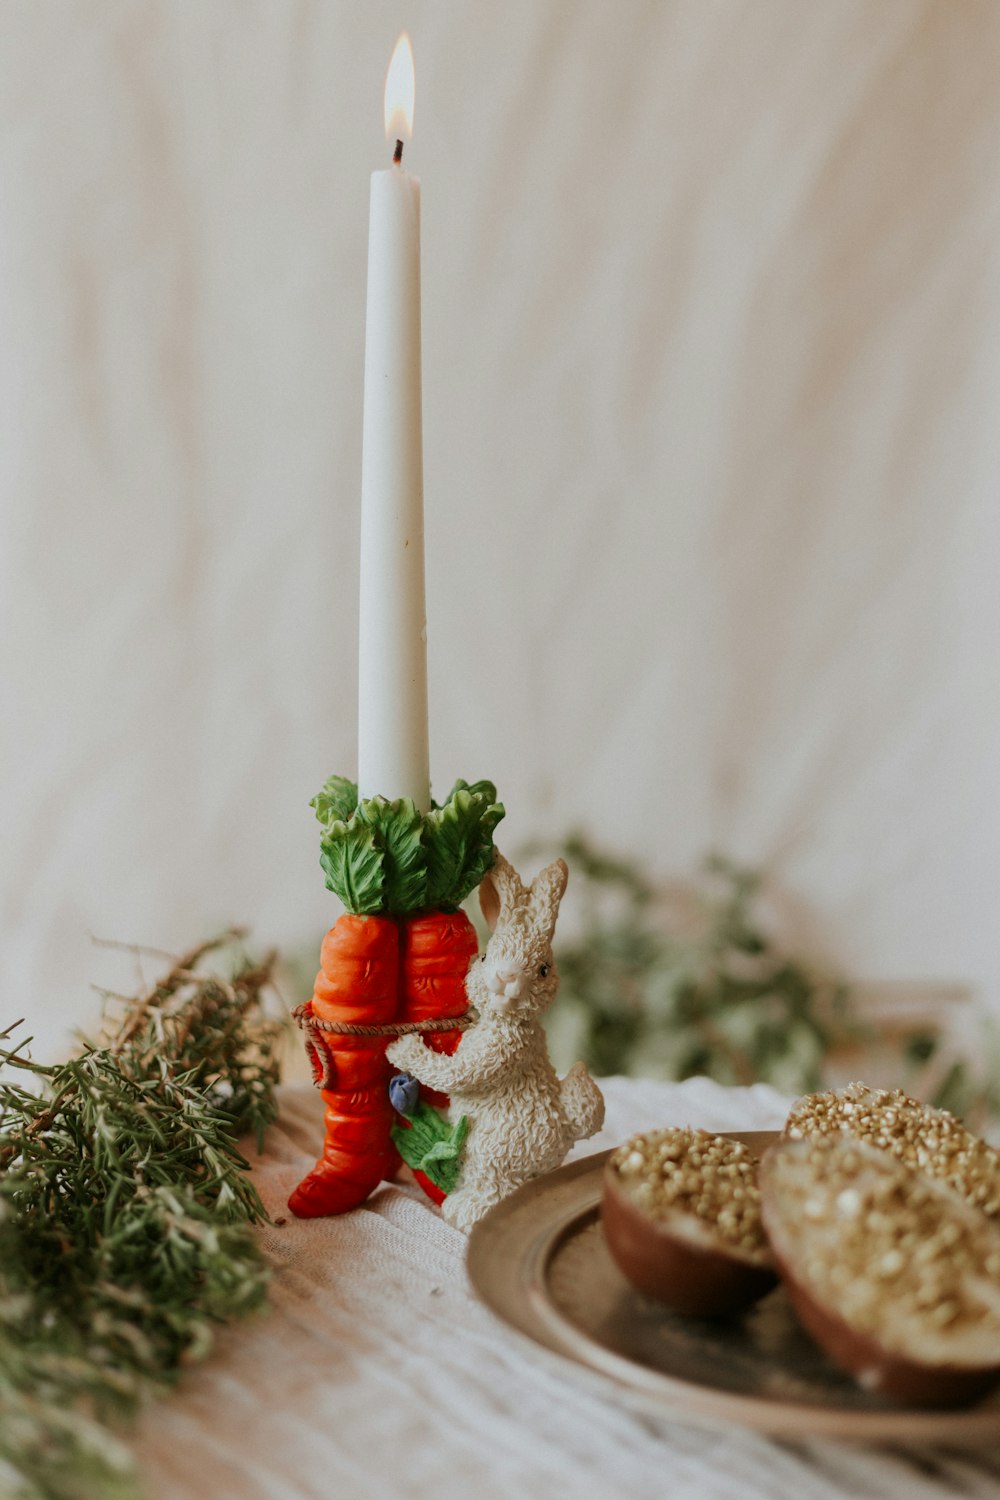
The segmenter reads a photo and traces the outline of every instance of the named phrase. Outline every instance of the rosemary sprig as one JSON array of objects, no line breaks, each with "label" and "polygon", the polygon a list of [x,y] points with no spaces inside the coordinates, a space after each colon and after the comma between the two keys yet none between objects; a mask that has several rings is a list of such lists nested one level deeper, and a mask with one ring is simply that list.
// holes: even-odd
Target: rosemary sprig
[{"label": "rosemary sprig", "polygon": [[253,1131],[259,1140],[274,1115],[281,1022],[266,1018],[260,998],[271,977],[273,954],[257,965],[240,957],[230,978],[198,966],[230,949],[241,934],[231,931],[181,957],[151,990],[136,998],[107,996],[104,1035],[66,1063],[46,1066],[32,1061],[12,1026],[0,1034],[0,1065],[31,1080],[33,1089],[0,1080],[0,1490],[22,1500],[121,1500],[139,1493],[127,1448],[115,1433],[149,1391],[172,1383],[185,1365],[206,1355],[218,1325],[260,1304],[267,1275],[251,1226],[265,1215],[237,1145],[238,1136]]}]

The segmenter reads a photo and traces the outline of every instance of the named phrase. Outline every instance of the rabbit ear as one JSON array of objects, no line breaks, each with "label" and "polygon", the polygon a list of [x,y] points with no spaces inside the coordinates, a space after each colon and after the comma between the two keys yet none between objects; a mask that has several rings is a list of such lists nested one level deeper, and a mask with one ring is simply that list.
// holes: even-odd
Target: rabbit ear
[{"label": "rabbit ear", "polygon": [[479,897],[482,913],[491,931],[495,929],[501,908],[501,900],[499,892],[490,872],[486,872],[479,886]]},{"label": "rabbit ear", "polygon": [[525,891],[516,870],[497,849],[492,867],[484,876],[479,888],[479,898],[483,914],[491,930],[495,929],[500,918],[511,910],[516,901],[524,896]]},{"label": "rabbit ear", "polygon": [[545,916],[550,935],[554,930],[559,906],[567,885],[569,871],[565,860],[560,858],[539,872],[532,883],[530,894],[533,907]]}]

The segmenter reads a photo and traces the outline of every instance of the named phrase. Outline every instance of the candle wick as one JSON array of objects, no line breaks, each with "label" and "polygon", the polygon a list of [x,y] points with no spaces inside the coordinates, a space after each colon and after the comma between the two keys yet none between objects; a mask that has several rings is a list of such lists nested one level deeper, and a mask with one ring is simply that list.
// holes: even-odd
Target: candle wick
[{"label": "candle wick", "polygon": [[393,156],[393,164],[400,164],[402,160],[403,150],[403,141],[397,138]]}]

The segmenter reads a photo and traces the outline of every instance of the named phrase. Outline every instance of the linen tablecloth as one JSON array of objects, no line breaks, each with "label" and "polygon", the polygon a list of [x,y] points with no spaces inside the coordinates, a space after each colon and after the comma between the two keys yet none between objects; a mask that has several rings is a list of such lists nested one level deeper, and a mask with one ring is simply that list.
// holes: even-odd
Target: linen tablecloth
[{"label": "linen tablecloth", "polygon": [[[385,1184],[362,1208],[340,1218],[265,1226],[260,1235],[274,1273],[267,1311],[223,1332],[212,1358],[188,1375],[176,1394],[150,1407],[138,1434],[139,1462],[152,1500],[480,1500],[524,1496],[643,1500],[653,1496],[779,1500],[905,1496],[912,1500],[950,1495],[1000,1497],[1000,1453],[899,1452],[831,1443],[781,1444],[744,1430],[710,1431],[630,1410],[610,1385],[605,1394],[578,1380],[572,1368],[508,1330],[474,1295],[464,1270],[465,1237],[446,1225],[418,1189]],[[616,1143],[635,1130],[670,1123],[726,1129],[775,1127],[783,1120],[787,1102],[770,1088],[726,1089],[700,1078],[679,1085],[614,1078],[605,1082],[608,1121],[602,1134],[576,1149],[581,1156]],[[283,1217],[288,1194],[314,1159],[321,1139],[322,1101],[313,1088],[284,1087],[280,1114],[253,1175],[272,1217]]]}]

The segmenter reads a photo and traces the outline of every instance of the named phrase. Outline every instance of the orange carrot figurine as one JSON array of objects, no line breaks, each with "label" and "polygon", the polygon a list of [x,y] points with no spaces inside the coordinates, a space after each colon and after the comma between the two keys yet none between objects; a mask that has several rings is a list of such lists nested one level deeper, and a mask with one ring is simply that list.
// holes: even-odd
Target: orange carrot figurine
[{"label": "orange carrot figurine", "polygon": [[[464,981],[471,961],[478,951],[478,942],[474,926],[461,910],[453,912],[432,912],[405,920],[403,932],[401,1019],[408,1022],[462,1016],[469,1007]],[[463,1034],[458,1029],[426,1033],[427,1045],[437,1052],[452,1055]],[[448,1104],[447,1095],[425,1088],[421,1095],[431,1107],[443,1108]]]},{"label": "orange carrot figurine", "polygon": [[[462,1031],[440,1024],[467,1011],[465,976],[477,948],[475,931],[459,905],[484,876],[495,856],[491,833],[505,812],[490,782],[457,783],[445,803],[422,816],[409,799],[369,798],[359,804],[355,784],[333,776],[312,803],[323,826],[321,861],[327,884],[348,908],[325,938],[313,998],[295,1013],[304,1030],[314,1077],[326,1104],[323,1156],[288,1199],[291,1211],[302,1218],[336,1214],[358,1206],[382,1180],[393,1175],[400,1161],[390,1133],[396,1119],[387,1088],[394,1071],[385,1060],[385,1047],[401,1030],[420,1030],[435,1051],[453,1054]],[[423,1091],[429,1104],[446,1104],[446,1095]]]},{"label": "orange carrot figurine", "polygon": [[[326,1106],[324,1154],[289,1199],[289,1207],[299,1218],[336,1214],[359,1205],[384,1178],[391,1177],[399,1162],[389,1134],[394,1116],[387,1092],[391,1072],[384,1055],[390,1033],[381,1036],[355,1035],[311,1027],[307,1046]],[[393,920],[384,916],[344,914],[325,937],[310,1010],[314,1020],[352,1025],[388,1022],[394,1018],[398,1006],[399,929]]]}]

